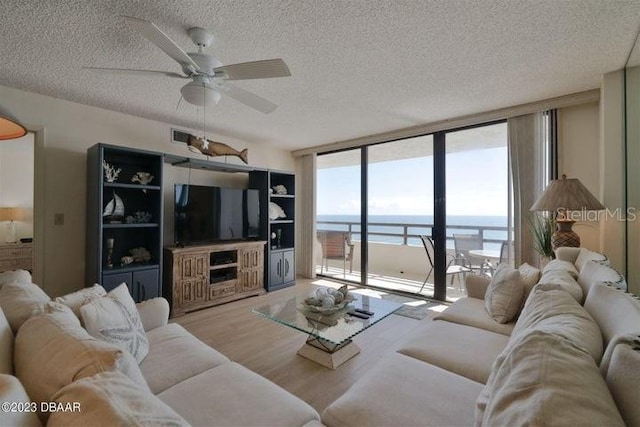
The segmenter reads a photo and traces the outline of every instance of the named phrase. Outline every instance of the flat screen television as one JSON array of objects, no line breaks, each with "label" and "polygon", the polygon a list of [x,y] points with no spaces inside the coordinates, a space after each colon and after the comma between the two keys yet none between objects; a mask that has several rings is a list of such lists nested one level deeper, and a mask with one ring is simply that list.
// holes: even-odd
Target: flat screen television
[{"label": "flat screen television", "polygon": [[259,190],[253,189],[239,189],[183,184],[175,184],[175,233],[174,237],[176,244],[188,244],[234,240],[248,240],[260,238],[260,217]]}]

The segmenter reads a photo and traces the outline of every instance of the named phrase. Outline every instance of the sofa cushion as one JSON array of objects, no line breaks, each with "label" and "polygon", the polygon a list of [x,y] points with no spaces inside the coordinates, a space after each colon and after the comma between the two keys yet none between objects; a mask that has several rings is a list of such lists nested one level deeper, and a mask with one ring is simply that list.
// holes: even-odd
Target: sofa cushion
[{"label": "sofa cushion", "polygon": [[16,375],[22,383],[34,402],[49,402],[53,394],[63,387],[81,378],[91,376],[104,371],[119,370],[140,384],[144,389],[146,383],[133,357],[112,344],[101,341],[92,337],[81,327],[78,319],[68,307],[52,302],[58,306],[60,310],[30,318],[19,330],[15,340],[14,361]]},{"label": "sofa cushion", "polygon": [[602,336],[599,327],[586,310],[566,292],[561,289],[546,289],[545,285],[537,285],[532,292],[514,328],[511,338],[514,342],[527,333],[534,330],[549,332],[565,338],[577,347],[582,348],[592,356],[596,363],[600,362],[603,352]]},{"label": "sofa cushion", "polygon": [[575,265],[579,272],[581,271],[587,261],[594,261],[604,263],[605,265],[609,265],[609,261],[606,255],[598,252],[595,252],[585,248],[580,248],[580,251],[575,261]]},{"label": "sofa cushion", "polygon": [[39,427],[41,424],[35,411],[37,408],[37,403],[32,403],[24,388],[18,379],[12,375],[0,374],[0,401],[4,404],[14,404],[21,406],[7,409],[6,411],[4,407],[0,411],[0,426],[4,426]]},{"label": "sofa cushion", "polygon": [[553,271],[565,271],[569,273],[574,279],[578,278],[579,273],[576,267],[573,263],[563,260],[555,259],[548,262],[544,267],[542,273]]},{"label": "sofa cushion", "polygon": [[[480,383],[486,383],[491,371],[492,365],[496,358],[504,349],[509,341],[509,336],[447,321],[438,320],[430,323],[428,327],[411,336],[400,348],[398,352],[442,368]],[[473,357],[469,357],[469,349],[473,349]]]},{"label": "sofa cushion", "polygon": [[65,295],[54,299],[57,302],[65,305],[72,309],[75,315],[80,319],[80,307],[88,303],[94,299],[106,295],[106,290],[98,284],[94,284],[94,285]]},{"label": "sofa cushion", "polygon": [[132,381],[126,376],[119,372],[105,372],[73,382],[60,390],[51,398],[53,402],[71,407],[80,407],[79,411],[74,410],[54,412],[50,415],[47,426],[53,427],[82,426],[93,425],[116,426],[188,426],[187,422],[171,408],[151,393]]},{"label": "sofa cushion", "polygon": [[632,294],[623,292],[617,288],[603,284],[595,284],[591,289],[587,296],[584,307],[598,324],[602,333],[604,339],[605,347],[615,336],[632,333],[636,333],[640,324],[640,299]]},{"label": "sofa cushion", "polygon": [[156,298],[148,299],[136,304],[137,309],[145,331],[149,331],[156,328],[167,325],[170,309],[168,302],[165,298],[158,297]]},{"label": "sofa cushion", "polygon": [[567,271],[561,270],[550,270],[542,273],[538,284],[543,284],[556,285],[568,292],[578,303],[582,304],[583,300],[583,293],[582,288],[572,276]]},{"label": "sofa cushion", "polygon": [[13,367],[13,353],[14,335],[8,322],[1,308],[0,309],[0,374],[6,374],[13,375],[14,372]]},{"label": "sofa cushion", "polygon": [[193,426],[285,426],[302,425],[313,420],[319,420],[319,415],[311,406],[268,380],[234,362],[228,362],[181,382],[159,394],[158,397],[178,412]]},{"label": "sofa cushion", "polygon": [[23,323],[33,315],[41,313],[44,305],[51,300],[42,289],[36,285],[31,283],[21,283],[15,282],[4,285],[0,290],[0,305],[15,335]]},{"label": "sofa cushion", "polygon": [[482,389],[483,385],[435,366],[398,353],[392,353],[355,382],[347,392],[331,404],[322,414],[322,422],[329,427],[392,426],[472,426],[474,413],[474,403]]},{"label": "sofa cushion", "polygon": [[486,311],[484,300],[476,298],[461,298],[455,302],[447,309],[434,317],[434,319],[443,320],[479,328],[509,336],[514,328],[515,322],[501,324],[492,319]]},{"label": "sofa cushion", "polygon": [[525,262],[518,267],[524,289],[524,293],[522,302],[523,306],[525,302],[534,286],[537,284],[540,277],[541,271],[537,268]]},{"label": "sofa cushion", "polygon": [[503,263],[498,266],[485,293],[485,307],[492,318],[499,323],[503,324],[512,321],[517,315],[521,307],[522,300],[524,293],[524,287],[522,283],[519,271],[507,264]]},{"label": "sofa cushion", "polygon": [[591,356],[562,337],[541,331],[534,331],[529,333],[497,359],[490,377],[477,401],[476,412],[476,425],[506,426],[511,425],[555,425],[578,426],[582,425],[607,426],[625,426],[605,382]]},{"label": "sofa cushion", "polygon": [[13,270],[11,271],[7,271],[0,273],[0,288],[2,288],[5,284],[17,282],[18,283],[28,284],[32,283],[32,276],[28,271],[24,270]]},{"label": "sofa cushion", "polygon": [[149,347],[149,353],[139,366],[152,392],[157,394],[182,381],[229,361],[225,356],[203,343],[188,332],[180,325],[173,323],[148,331]]},{"label": "sofa cushion", "polygon": [[120,301],[108,296],[94,299],[80,308],[81,318],[86,329],[93,337],[113,344],[132,354],[139,364],[149,352],[149,343],[137,310],[134,305],[133,311]]},{"label": "sofa cushion", "polygon": [[640,362],[640,334],[620,336],[612,346],[612,350],[606,371],[603,373],[610,391],[627,426],[640,426],[640,407],[637,402],[640,402]]},{"label": "sofa cushion", "polygon": [[623,291],[627,291],[627,284],[625,279],[618,271],[607,265],[599,262],[591,261],[585,262],[578,278],[578,282],[582,288],[584,293],[583,303],[594,284],[605,282],[610,282]]}]

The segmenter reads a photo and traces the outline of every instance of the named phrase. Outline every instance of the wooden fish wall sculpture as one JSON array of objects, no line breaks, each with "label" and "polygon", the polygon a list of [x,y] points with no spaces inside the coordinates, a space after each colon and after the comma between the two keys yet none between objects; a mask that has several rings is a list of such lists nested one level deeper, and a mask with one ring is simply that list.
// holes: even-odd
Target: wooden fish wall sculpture
[{"label": "wooden fish wall sculpture", "polygon": [[209,156],[235,156],[241,159],[244,163],[248,164],[248,149],[243,149],[242,151],[238,151],[226,144],[198,137],[190,134],[187,145],[188,145],[189,150]]}]

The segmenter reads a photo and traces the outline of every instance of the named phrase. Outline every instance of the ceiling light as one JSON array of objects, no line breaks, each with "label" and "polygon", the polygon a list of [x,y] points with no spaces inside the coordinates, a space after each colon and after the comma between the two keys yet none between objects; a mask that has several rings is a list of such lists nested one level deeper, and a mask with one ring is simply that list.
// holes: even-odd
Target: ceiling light
[{"label": "ceiling light", "polygon": [[221,98],[221,94],[205,83],[193,81],[187,84],[180,89],[182,95],[185,100],[191,104],[198,106],[212,106],[217,104]]},{"label": "ceiling light", "polygon": [[18,122],[10,113],[0,106],[0,140],[9,140],[19,138],[26,135],[27,131],[25,127]]}]

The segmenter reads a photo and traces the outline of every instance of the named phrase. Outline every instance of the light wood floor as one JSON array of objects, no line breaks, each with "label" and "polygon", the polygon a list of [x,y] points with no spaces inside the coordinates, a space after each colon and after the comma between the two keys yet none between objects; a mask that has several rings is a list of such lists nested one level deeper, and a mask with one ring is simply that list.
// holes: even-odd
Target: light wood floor
[{"label": "light wood floor", "polygon": [[297,351],[305,342],[307,335],[252,313],[251,308],[274,301],[284,299],[300,291],[311,291],[314,284],[329,284],[326,280],[311,280],[298,278],[296,286],[264,295],[194,312],[172,320],[181,325],[198,338],[231,359],[279,385],[308,403],[321,413],[328,405],[339,397],[360,377],[386,355],[398,348],[406,339],[407,335],[425,327],[430,321],[429,317],[419,320],[392,315],[356,336],[354,340],[362,352],[335,370],[328,369],[297,355]]}]

